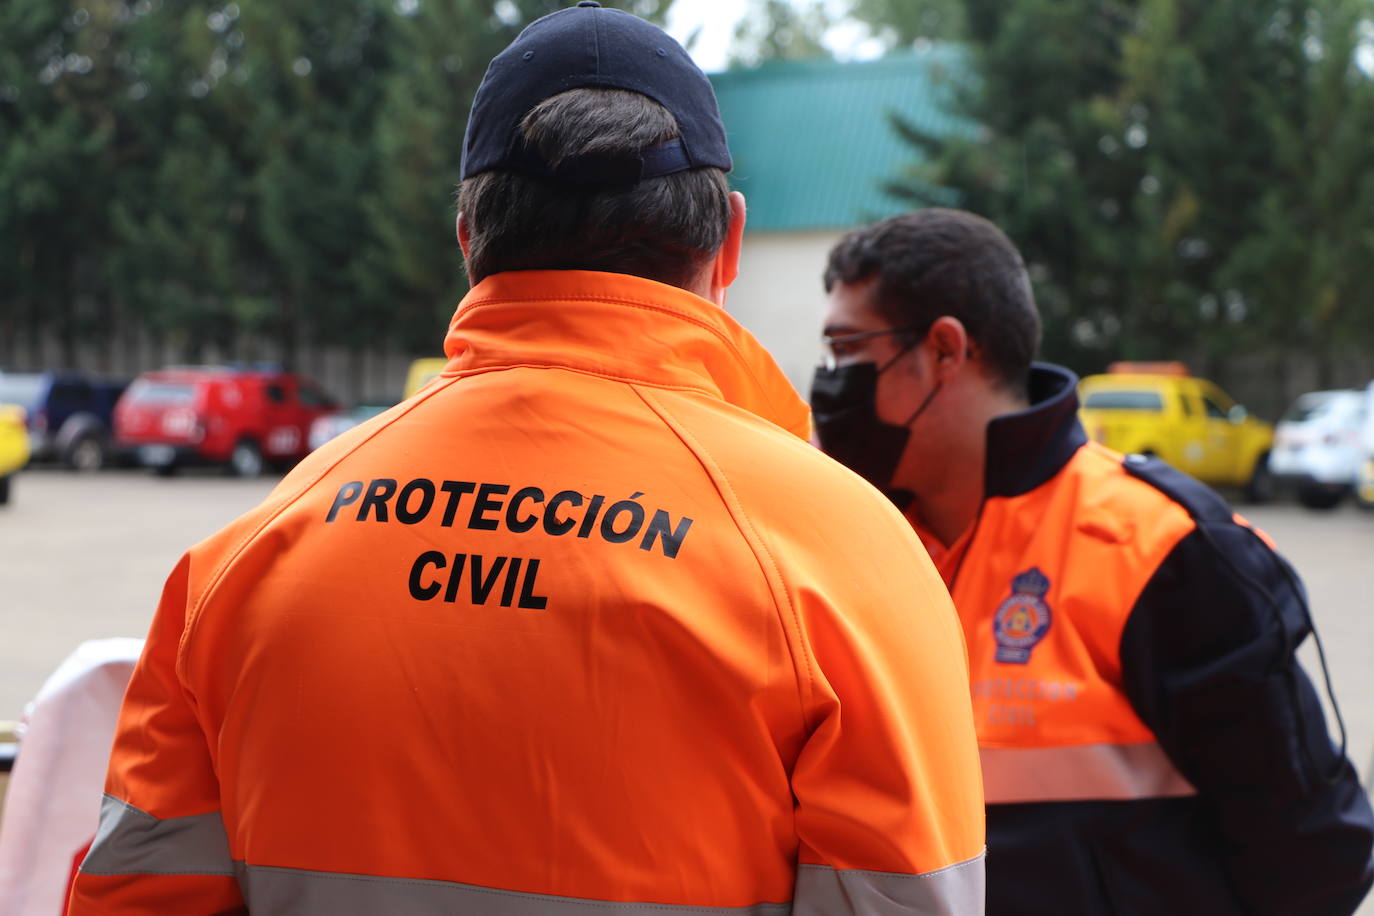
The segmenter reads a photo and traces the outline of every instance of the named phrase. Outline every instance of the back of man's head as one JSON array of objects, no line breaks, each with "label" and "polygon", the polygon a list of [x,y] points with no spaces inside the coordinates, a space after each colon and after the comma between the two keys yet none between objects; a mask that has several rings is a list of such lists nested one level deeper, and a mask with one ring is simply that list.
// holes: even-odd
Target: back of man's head
[{"label": "back of man's head", "polygon": [[1040,323],[1026,269],[1019,253],[1008,237],[990,221],[966,211],[932,208],[890,218],[855,230],[841,239],[831,251],[823,279],[828,293],[838,284],[858,284],[872,281],[871,303],[893,327],[911,328],[914,334],[921,335],[941,316],[957,317],[978,349],[981,362],[990,378],[1005,387],[1022,393],[1040,340]]},{"label": "back of man's head", "polygon": [[504,270],[583,269],[631,274],[686,287],[711,260],[725,239],[731,214],[725,173],[731,165],[713,92],[706,77],[672,38],[653,26],[622,11],[580,5],[535,21],[492,63],[475,100],[466,138],[459,206],[468,230],[467,267],[472,283]]}]

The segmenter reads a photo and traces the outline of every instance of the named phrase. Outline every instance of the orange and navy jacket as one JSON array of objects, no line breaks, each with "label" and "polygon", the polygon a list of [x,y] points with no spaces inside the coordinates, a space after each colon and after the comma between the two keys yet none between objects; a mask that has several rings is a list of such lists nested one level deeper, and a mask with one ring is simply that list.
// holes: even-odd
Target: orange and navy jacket
[{"label": "orange and navy jacket", "polygon": [[1267,540],[1206,487],[1153,459],[1121,455],[1087,440],[1077,420],[1076,377],[1058,367],[1038,365],[1032,369],[1030,409],[991,421],[987,433],[985,499],[975,524],[948,550],[926,537],[964,625],[988,811],[988,913],[993,914],[1283,914],[1350,914],[1371,884],[1372,812],[1347,759],[1332,747],[1319,701],[1294,654],[1311,627],[1300,582]]},{"label": "orange and navy jacket", "polygon": [[311,455],[255,510],[190,551],[171,575],[120,716],[98,837],[74,885],[70,913],[109,914],[528,914],[971,914],[983,912],[983,804],[962,632],[939,577],[903,517],[867,484],[808,445],[808,410],[758,343],[720,308],[679,289],[624,275],[570,271],[505,273],[484,280],[461,302],[446,338],[447,370],[414,397]]}]

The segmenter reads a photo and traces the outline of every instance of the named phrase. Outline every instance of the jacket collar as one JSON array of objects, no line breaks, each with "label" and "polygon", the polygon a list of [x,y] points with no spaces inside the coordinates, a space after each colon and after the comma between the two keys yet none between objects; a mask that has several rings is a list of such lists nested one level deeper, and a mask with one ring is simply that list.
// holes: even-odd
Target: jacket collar
[{"label": "jacket collar", "polygon": [[635,276],[593,271],[519,271],[491,275],[472,288],[459,305],[445,337],[446,375],[466,374],[516,366],[562,368],[655,387],[697,390],[745,409],[805,439],[810,435],[809,409],[763,346],[722,308],[685,290]]},{"label": "jacket collar", "polygon": [[995,418],[988,424],[985,478],[985,497],[1012,497],[1030,492],[1053,478],[1087,440],[1078,418],[1077,376],[1066,368],[1044,363],[1032,364],[1029,382],[1030,408]]}]

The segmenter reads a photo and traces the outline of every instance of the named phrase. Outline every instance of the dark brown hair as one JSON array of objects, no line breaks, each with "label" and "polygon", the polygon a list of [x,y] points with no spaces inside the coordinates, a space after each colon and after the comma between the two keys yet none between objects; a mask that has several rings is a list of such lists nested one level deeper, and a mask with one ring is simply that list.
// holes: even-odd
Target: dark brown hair
[{"label": "dark brown hair", "polygon": [[937,318],[948,315],[958,319],[981,351],[982,361],[993,378],[1012,390],[1025,393],[1030,365],[1040,344],[1040,323],[1024,262],[1013,244],[1002,231],[986,219],[965,211],[931,208],[887,219],[848,233],[832,248],[824,275],[825,288],[829,293],[836,283],[854,284],[877,278],[871,295],[874,306],[893,327],[911,327],[915,337],[923,336]]},{"label": "dark brown hair", "polygon": [[[698,168],[628,184],[577,185],[505,170],[486,171],[461,182],[458,200],[470,231],[467,271],[473,284],[492,274],[511,270],[566,269],[596,270],[630,274],[685,287],[723,244],[730,217],[727,181],[719,168]],[[679,126],[670,112],[646,96],[624,90],[580,88],[550,97],[531,110],[520,123],[522,136],[553,169],[566,157],[590,154],[631,154],[678,136]]]}]

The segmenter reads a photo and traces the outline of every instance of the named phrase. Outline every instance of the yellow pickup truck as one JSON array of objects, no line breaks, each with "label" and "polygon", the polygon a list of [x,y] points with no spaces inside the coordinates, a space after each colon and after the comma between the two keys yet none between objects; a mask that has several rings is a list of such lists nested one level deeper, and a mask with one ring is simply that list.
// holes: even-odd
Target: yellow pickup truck
[{"label": "yellow pickup truck", "polygon": [[30,456],[30,441],[23,408],[16,405],[0,404],[0,505],[9,502],[12,476],[27,463]]},{"label": "yellow pickup truck", "polygon": [[1273,426],[1253,417],[1216,385],[1204,379],[1189,376],[1180,364],[1123,366],[1105,374],[1087,376],[1079,383],[1080,417],[1089,437],[1120,452],[1151,454],[1209,485],[1244,488],[1246,499],[1257,502],[1273,497],[1273,481],[1268,468],[1268,456],[1273,440]]},{"label": "yellow pickup truck", "polygon": [[413,361],[410,366],[408,371],[402,398],[407,399],[413,395],[432,379],[441,373],[448,363],[447,358],[440,357],[436,358],[420,358]]}]

